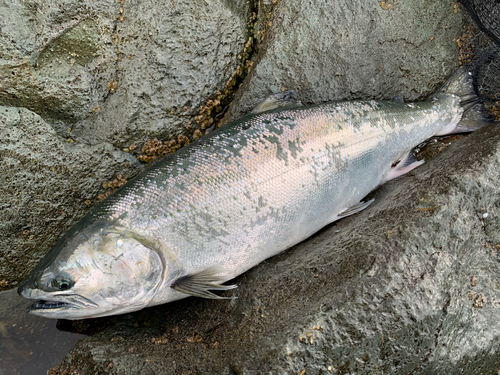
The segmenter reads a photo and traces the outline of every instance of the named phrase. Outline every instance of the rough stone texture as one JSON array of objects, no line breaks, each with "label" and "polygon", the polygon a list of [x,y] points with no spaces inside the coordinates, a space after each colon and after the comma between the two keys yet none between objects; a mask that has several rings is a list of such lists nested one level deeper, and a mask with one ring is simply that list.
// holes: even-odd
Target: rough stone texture
[{"label": "rough stone texture", "polygon": [[0,104],[27,108],[35,112],[54,125],[60,131],[65,130],[75,122],[92,114],[92,109],[97,106],[108,96],[107,82],[112,81],[115,74],[115,55],[110,37],[115,24],[113,12],[117,12],[117,5],[112,1],[96,2],[101,5],[102,9],[92,9],[91,1],[83,2],[53,1],[43,3],[15,1],[0,3],[0,25],[2,32],[0,38]]},{"label": "rough stone texture", "polygon": [[2,32],[0,42],[0,104],[29,108],[49,121],[60,134],[71,126],[76,134],[94,143],[106,141],[121,147],[144,142],[155,137],[167,138],[169,134],[178,134],[198,112],[198,108],[213,94],[224,87],[225,82],[239,63],[237,56],[246,41],[249,1],[193,1],[189,0],[149,1],[90,1],[49,0],[42,2],[9,1],[0,5],[0,25]]},{"label": "rough stone texture", "polygon": [[126,179],[144,168],[131,155],[115,149],[109,144],[105,143],[93,146],[80,143],[71,143],[55,134],[55,130],[39,116],[25,108],[8,107],[0,106],[0,287],[12,286],[27,275],[36,265],[38,261],[53,245],[60,235],[86,213],[97,200],[96,196],[103,191],[101,185],[121,173]]},{"label": "rough stone texture", "polygon": [[[119,374],[246,374],[309,374],[495,374],[500,366],[497,350],[500,343],[500,275],[500,196],[500,126],[494,125],[452,144],[430,161],[410,174],[384,185],[374,193],[376,200],[367,210],[337,223],[290,250],[259,265],[236,280],[240,287],[233,292],[239,299],[224,301],[210,301],[193,298],[114,318],[115,325],[80,342],[53,374],[100,373]],[[98,320],[87,324],[104,324]]]},{"label": "rough stone texture", "polygon": [[[238,64],[237,54],[241,51],[246,40],[246,13],[236,14],[223,2],[185,0],[158,2],[125,2],[123,6],[125,19],[117,25],[115,46],[119,51],[115,79],[118,83],[116,92],[109,96],[98,113],[76,125],[75,129],[84,136],[90,129],[92,138],[105,139],[122,146],[127,146],[131,143],[140,143],[156,137],[166,139],[172,134],[176,135],[183,130],[199,111],[199,107],[218,90],[222,90],[226,81]],[[109,126],[110,119],[114,122],[114,127]]]},{"label": "rough stone texture", "polygon": [[267,26],[264,40],[252,71],[247,77],[242,90],[237,93],[226,122],[247,112],[267,96],[282,89],[295,90],[297,97],[307,104],[337,100],[366,98],[389,99],[397,95],[409,100],[425,97],[441,83],[457,66],[457,47],[453,40],[460,35],[462,15],[453,11],[454,0],[439,1],[427,0],[382,2],[358,0],[352,1],[288,0],[279,2],[272,8],[274,2],[266,1],[267,6],[260,14],[258,32]]}]

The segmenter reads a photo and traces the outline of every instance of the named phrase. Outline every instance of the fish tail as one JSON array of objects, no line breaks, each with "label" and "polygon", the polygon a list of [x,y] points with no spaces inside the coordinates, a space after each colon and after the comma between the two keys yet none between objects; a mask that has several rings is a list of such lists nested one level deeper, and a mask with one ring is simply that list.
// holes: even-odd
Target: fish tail
[{"label": "fish tail", "polygon": [[471,132],[490,124],[493,122],[493,117],[486,111],[482,102],[476,92],[474,83],[473,74],[471,66],[465,66],[458,69],[441,87],[435,94],[445,94],[458,96],[460,99],[460,105],[463,110],[463,113],[455,128],[450,131],[446,131],[446,134],[462,133]]}]

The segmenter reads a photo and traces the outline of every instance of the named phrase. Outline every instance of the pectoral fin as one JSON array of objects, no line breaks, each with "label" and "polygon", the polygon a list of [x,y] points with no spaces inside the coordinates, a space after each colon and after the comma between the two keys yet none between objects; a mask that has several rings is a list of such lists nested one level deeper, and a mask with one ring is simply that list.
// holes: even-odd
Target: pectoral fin
[{"label": "pectoral fin", "polygon": [[194,296],[213,299],[232,299],[237,297],[223,297],[210,292],[210,290],[228,290],[236,288],[238,285],[220,285],[224,280],[220,277],[216,275],[221,272],[216,267],[212,267],[195,274],[183,276],[173,282],[170,286],[177,291]]}]

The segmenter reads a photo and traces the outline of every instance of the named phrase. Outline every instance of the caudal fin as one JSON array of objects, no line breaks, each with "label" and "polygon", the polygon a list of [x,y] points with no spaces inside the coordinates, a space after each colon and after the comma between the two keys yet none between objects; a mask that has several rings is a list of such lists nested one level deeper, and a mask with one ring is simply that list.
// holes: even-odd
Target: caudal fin
[{"label": "caudal fin", "polygon": [[449,78],[437,92],[452,95],[457,95],[460,99],[460,104],[464,111],[461,119],[454,130],[447,134],[470,132],[472,132],[493,122],[492,116],[487,113],[481,101],[475,91],[473,83],[473,76],[470,67],[461,67]]}]

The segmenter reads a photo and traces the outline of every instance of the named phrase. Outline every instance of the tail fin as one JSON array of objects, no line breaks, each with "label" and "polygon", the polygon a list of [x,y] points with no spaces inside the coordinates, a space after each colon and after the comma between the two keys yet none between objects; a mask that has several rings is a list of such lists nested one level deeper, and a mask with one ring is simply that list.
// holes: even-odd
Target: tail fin
[{"label": "tail fin", "polygon": [[460,98],[460,104],[464,111],[461,119],[454,130],[447,134],[472,132],[493,122],[492,116],[487,113],[481,101],[474,90],[473,77],[470,67],[465,66],[458,69],[443,85],[437,92],[437,94],[442,93],[442,94],[455,95]]}]

